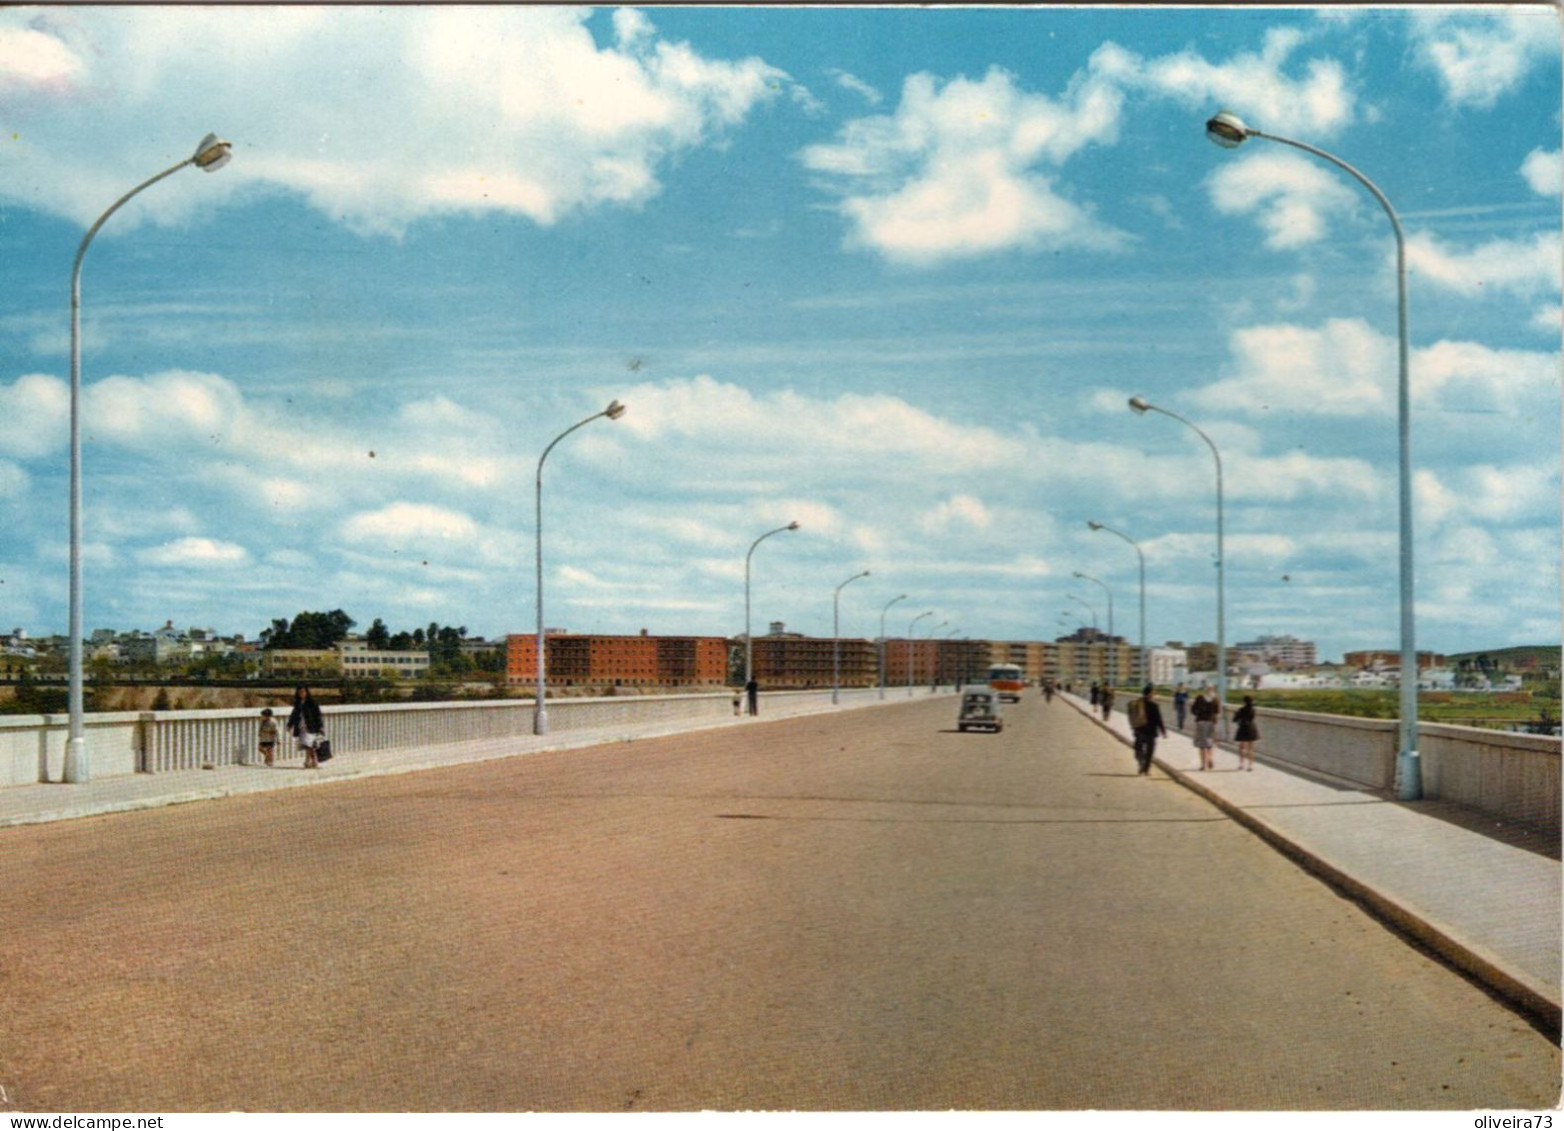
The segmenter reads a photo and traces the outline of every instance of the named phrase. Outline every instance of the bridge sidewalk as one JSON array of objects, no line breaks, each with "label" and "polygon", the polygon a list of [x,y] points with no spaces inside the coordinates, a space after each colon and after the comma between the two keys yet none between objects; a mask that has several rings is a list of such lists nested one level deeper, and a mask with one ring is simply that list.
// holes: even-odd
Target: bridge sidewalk
[{"label": "bridge sidewalk", "polygon": [[[1543,1022],[1557,1038],[1560,1024],[1561,939],[1564,928],[1558,846],[1539,851],[1522,838],[1476,830],[1470,812],[1438,802],[1399,802],[1361,787],[1331,780],[1265,757],[1262,741],[1253,772],[1238,771],[1235,754],[1219,746],[1214,771],[1201,771],[1192,738],[1169,727],[1169,736],[1157,742],[1155,765],[1488,987]],[[1117,712],[1107,723],[1082,700],[1068,695],[1065,700],[1129,746],[1133,741],[1126,718]]]}]

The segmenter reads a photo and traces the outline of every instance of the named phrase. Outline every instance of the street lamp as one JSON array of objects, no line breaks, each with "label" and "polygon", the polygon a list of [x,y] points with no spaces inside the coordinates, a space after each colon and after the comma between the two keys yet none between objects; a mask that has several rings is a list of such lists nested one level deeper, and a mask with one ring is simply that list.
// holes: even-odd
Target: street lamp
[{"label": "street lamp", "polygon": [[1216,476],[1217,638],[1218,696],[1223,708],[1220,716],[1222,733],[1225,739],[1228,730],[1227,669],[1225,643],[1225,622],[1224,579],[1225,563],[1223,518],[1224,514],[1222,461],[1216,445],[1204,431],[1185,418],[1172,411],[1152,404],[1137,396],[1129,399],[1129,407],[1139,415],[1154,411],[1170,417],[1184,424],[1201,437],[1210,449],[1214,459]]},{"label": "street lamp", "polygon": [[547,736],[545,643],[542,511],[542,477],[544,462],[555,446],[569,434],[598,418],[618,419],[625,413],[625,406],[613,399],[606,408],[580,421],[557,436],[544,450],[538,461],[535,484],[536,521],[535,528],[537,601],[536,670],[536,687],[533,734]]},{"label": "street lamp", "polygon": [[1398,756],[1396,773],[1398,800],[1418,800],[1422,794],[1420,758],[1418,749],[1417,656],[1415,643],[1414,606],[1412,483],[1410,421],[1408,306],[1405,241],[1401,223],[1387,197],[1371,180],[1347,162],[1311,145],[1248,127],[1235,114],[1224,110],[1206,122],[1207,137],[1222,148],[1235,148],[1251,137],[1276,141],[1314,155],[1344,170],[1372,194],[1388,217],[1395,237],[1398,307],[1398,448],[1399,470],[1399,565],[1401,664]]},{"label": "street lamp", "polygon": [[1078,578],[1092,581],[1102,587],[1107,596],[1108,608],[1108,635],[1107,656],[1109,671],[1109,682],[1110,686],[1117,683],[1117,667],[1115,660],[1113,600],[1111,591],[1107,585],[1099,579],[1075,570],[1072,575]]},{"label": "street lamp", "polygon": [[753,647],[751,627],[751,561],[753,553],[762,541],[776,534],[799,529],[799,522],[793,521],[786,525],[767,532],[754,541],[746,554],[745,565],[745,639],[746,643],[745,664],[745,683],[746,689],[753,677]]},{"label": "street lamp", "polygon": [[231,160],[231,144],[210,133],[203,138],[190,157],[139,184],[114,202],[95,222],[82,239],[75,258],[71,278],[69,539],[68,656],[68,735],[65,749],[62,778],[67,783],[90,782],[90,761],[84,737],[83,656],[83,585],[81,565],[82,535],[82,470],[80,416],[81,384],[80,333],[80,279],[84,257],[95,234],[121,206],[148,187],[191,165],[213,173]]},{"label": "street lamp", "polygon": [[1140,680],[1142,684],[1151,682],[1148,660],[1145,620],[1146,607],[1145,598],[1145,566],[1144,555],[1138,543],[1121,532],[1096,521],[1088,521],[1088,527],[1095,531],[1106,531],[1119,537],[1129,543],[1135,550],[1139,559],[1140,615],[1139,637],[1140,645]]},{"label": "street lamp", "polygon": [[1094,607],[1083,599],[1073,594],[1066,594],[1067,598],[1076,602],[1086,608],[1090,616],[1090,627],[1094,633],[1098,631],[1098,619]]},{"label": "street lamp", "polygon": [[907,598],[905,593],[892,599],[882,608],[879,644],[879,696],[882,701],[885,697],[886,634],[886,614],[891,606]]},{"label": "street lamp", "polygon": [[839,601],[841,590],[853,581],[870,575],[870,571],[865,570],[848,578],[835,588],[833,599],[833,681],[832,704],[839,704],[839,682],[840,678],[839,661],[840,642],[839,629]]},{"label": "street lamp", "polygon": [[[946,641],[950,642],[952,638],[962,630],[958,627],[951,630],[945,634]],[[939,674],[940,666],[938,662],[940,653],[936,651],[936,674]],[[953,662],[945,666],[949,669],[958,666]],[[946,655],[949,655],[949,650],[946,650]]]},{"label": "street lamp", "polygon": [[909,624],[907,640],[907,693],[910,698],[913,694],[913,668],[914,660],[912,635],[913,629],[917,622],[935,614],[930,610],[914,618]]}]

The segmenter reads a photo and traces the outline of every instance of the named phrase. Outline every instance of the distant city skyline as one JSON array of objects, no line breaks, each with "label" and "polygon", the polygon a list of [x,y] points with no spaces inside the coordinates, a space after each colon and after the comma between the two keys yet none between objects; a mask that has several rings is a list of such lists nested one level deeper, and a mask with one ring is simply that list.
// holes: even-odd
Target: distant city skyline
[{"label": "distant city skyline", "polygon": [[1334,169],[1276,145],[1219,151],[1202,130],[1217,109],[1337,153],[1376,180],[1401,213],[1409,240],[1419,648],[1447,654],[1557,641],[1560,634],[1560,56],[1555,8],[1349,9],[281,7],[8,7],[0,17],[0,623],[45,635],[65,632],[68,267],[86,229],[122,192],[187,155],[209,130],[233,142],[232,164],[211,176],[188,170],[150,188],[103,227],[83,265],[86,629],[123,624],[248,625],[334,607],[396,626],[451,622],[492,640],[533,626],[532,476],[544,445],[616,397],[627,415],[583,430],[550,456],[545,482],[547,620],[583,633],[741,634],[745,549],[768,528],[800,522],[755,553],[753,622],[830,635],[833,587],[855,571],[873,572],[841,595],[842,635],[876,637],[887,600],[891,636],[925,609],[971,638],[1054,640],[1075,593],[1108,614],[1092,575],[1112,588],[1116,634],[1136,637],[1136,555],[1091,520],[1134,537],[1146,552],[1147,642],[1215,639],[1211,456],[1182,426],[1127,411],[1135,394],[1199,422],[1221,448],[1227,475],[1226,640],[1292,633],[1331,655],[1396,646],[1395,302],[1390,231],[1374,200]]}]

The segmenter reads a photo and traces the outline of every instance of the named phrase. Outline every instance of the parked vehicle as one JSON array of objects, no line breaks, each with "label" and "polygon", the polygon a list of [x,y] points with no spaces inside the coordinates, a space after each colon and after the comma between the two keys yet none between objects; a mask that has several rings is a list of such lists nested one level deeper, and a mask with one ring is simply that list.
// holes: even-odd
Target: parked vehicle
[{"label": "parked vehicle", "polygon": [[989,670],[987,680],[990,688],[997,692],[1000,698],[1019,703],[1025,684],[1023,670],[1017,665],[994,665]]},{"label": "parked vehicle", "polygon": [[964,732],[970,729],[985,729],[997,733],[1003,729],[1001,698],[997,692],[991,689],[970,689],[963,693],[958,718],[958,730]]}]

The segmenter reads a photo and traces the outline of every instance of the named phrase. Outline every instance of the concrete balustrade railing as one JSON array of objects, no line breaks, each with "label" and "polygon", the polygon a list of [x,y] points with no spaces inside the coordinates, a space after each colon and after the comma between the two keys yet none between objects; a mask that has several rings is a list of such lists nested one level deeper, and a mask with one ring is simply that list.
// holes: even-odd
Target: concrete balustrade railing
[{"label": "concrete balustrade railing", "polygon": [[[259,708],[89,714],[84,721],[92,777],[105,777],[138,772],[155,773],[241,764],[257,757]],[[346,753],[442,745],[531,734],[533,706],[529,699],[332,706],[323,707],[325,729],[335,748]],[[610,730],[617,726],[674,731],[712,725],[735,716],[731,691],[711,694],[550,699],[550,731]],[[0,787],[61,780],[68,716],[0,716]],[[831,692],[827,691],[769,692],[761,696],[765,718],[789,717],[831,709]],[[843,689],[842,707],[865,706],[879,702],[877,689]],[[282,734],[277,755],[284,760],[295,758],[291,740]],[[274,716],[281,730],[289,709],[280,704]]]},{"label": "concrete balustrade railing", "polygon": [[[1424,797],[1454,802],[1558,836],[1560,831],[1561,745],[1557,738],[1426,723],[1419,727]],[[86,715],[85,734],[93,777],[163,772],[239,764],[255,757],[259,712],[253,709],[110,713]],[[532,704],[526,700],[337,706],[324,708],[327,733],[341,752],[418,748],[531,734]],[[1262,709],[1259,755],[1378,790],[1392,788],[1397,734],[1395,721]],[[671,732],[720,724],[734,715],[732,692],[710,694],[550,700],[551,731],[597,730],[612,738],[614,727]],[[67,717],[55,716],[0,716],[0,787],[61,780]],[[764,693],[761,710],[768,719],[831,710],[830,690]],[[879,703],[877,689],[843,690],[844,709]],[[277,751],[283,760],[295,757],[285,734]],[[904,699],[894,688],[887,705]],[[280,726],[288,710],[281,705],[276,716]]]},{"label": "concrete balustrade railing", "polygon": [[[1453,802],[1558,837],[1561,829],[1561,740],[1557,737],[1520,734],[1464,726],[1419,723],[1419,750],[1425,799]],[[1377,791],[1393,790],[1399,726],[1395,720],[1369,719],[1262,708],[1257,719],[1261,737],[1255,749],[1259,757],[1315,771]],[[1163,712],[1171,727],[1172,710],[1164,701]],[[1120,697],[1115,709],[1122,712],[1125,699]]]}]

